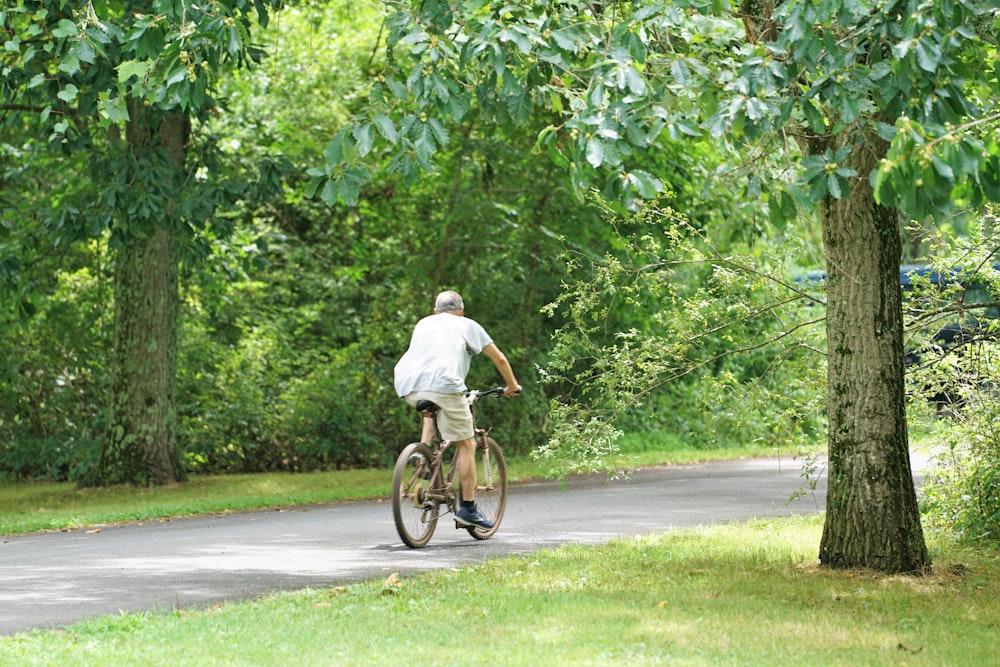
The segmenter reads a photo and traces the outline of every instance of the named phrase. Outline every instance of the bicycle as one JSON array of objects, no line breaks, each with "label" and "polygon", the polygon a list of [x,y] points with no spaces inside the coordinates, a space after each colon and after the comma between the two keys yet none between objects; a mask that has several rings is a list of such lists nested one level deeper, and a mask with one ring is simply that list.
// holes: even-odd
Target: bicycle
[{"label": "bicycle", "polygon": [[[444,505],[446,513],[456,511],[460,495],[455,481],[457,462],[453,456],[446,476],[444,469],[444,455],[452,442],[441,439],[437,429],[437,405],[430,401],[418,401],[415,407],[419,412],[432,415],[434,420],[434,436],[431,443],[414,442],[404,447],[395,464],[393,476],[392,506],[395,524],[399,535],[408,547],[417,548],[425,546],[432,537]],[[483,540],[493,537],[500,524],[506,505],[507,482],[505,461],[500,447],[488,434],[488,429],[474,429],[477,484],[475,494],[478,507],[494,525],[490,529],[456,524],[456,528],[466,528],[473,538]],[[504,386],[489,390],[467,392],[466,397],[471,407],[481,398],[503,396]]]}]

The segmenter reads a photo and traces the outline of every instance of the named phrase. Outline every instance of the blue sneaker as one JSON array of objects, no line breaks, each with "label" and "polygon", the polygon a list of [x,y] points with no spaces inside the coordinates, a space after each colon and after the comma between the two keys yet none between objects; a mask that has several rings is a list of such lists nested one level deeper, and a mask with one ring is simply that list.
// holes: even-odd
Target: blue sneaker
[{"label": "blue sneaker", "polygon": [[460,507],[455,514],[456,522],[462,527],[476,527],[484,530],[488,530],[492,529],[494,524],[485,517],[478,508],[468,509],[464,507]]}]

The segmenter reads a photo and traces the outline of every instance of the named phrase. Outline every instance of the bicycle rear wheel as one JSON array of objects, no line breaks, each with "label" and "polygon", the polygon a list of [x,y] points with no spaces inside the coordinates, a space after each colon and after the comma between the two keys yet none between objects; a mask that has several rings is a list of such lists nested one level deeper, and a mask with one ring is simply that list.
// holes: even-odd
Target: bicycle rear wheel
[{"label": "bicycle rear wheel", "polygon": [[476,455],[476,471],[477,485],[475,495],[476,504],[482,513],[493,523],[493,528],[486,530],[471,526],[467,529],[471,536],[482,541],[493,536],[499,527],[505,510],[507,490],[507,481],[505,461],[499,446],[492,438],[485,437],[477,440]]},{"label": "bicycle rear wheel", "polygon": [[394,519],[398,534],[406,545],[412,548],[424,547],[433,535],[439,515],[439,502],[428,497],[432,474],[432,454],[430,448],[422,443],[411,443],[404,448],[397,459],[393,475],[392,506]]}]

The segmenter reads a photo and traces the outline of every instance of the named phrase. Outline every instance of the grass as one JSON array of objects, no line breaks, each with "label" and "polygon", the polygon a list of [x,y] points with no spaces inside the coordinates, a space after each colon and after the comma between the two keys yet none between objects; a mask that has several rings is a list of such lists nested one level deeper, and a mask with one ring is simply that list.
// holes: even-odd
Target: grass
[{"label": "grass", "polygon": [[[390,493],[391,470],[346,470],[303,474],[281,473],[200,477],[176,486],[152,488],[117,487],[80,490],[73,483],[13,482],[0,480],[0,535],[79,528],[117,523],[241,511],[346,500],[385,497]],[[776,455],[773,449],[752,446],[735,449],[705,450],[675,446],[671,448],[638,448],[625,441],[617,466],[625,468],[671,463],[680,463],[716,459]],[[508,460],[508,476],[511,481],[542,477],[546,474],[540,464],[525,456]]]},{"label": "grass", "polygon": [[959,552],[949,544],[931,543],[936,572],[920,578],[825,570],[814,563],[823,521],[816,516],[718,526],[612,542],[600,547],[569,546],[528,556],[505,558],[458,570],[274,595],[256,601],[197,610],[104,617],[57,631],[38,631],[0,640],[0,663],[23,665],[372,665],[426,664],[487,665],[830,665],[991,665],[996,663],[996,638],[1000,632],[1000,562],[995,555]]}]

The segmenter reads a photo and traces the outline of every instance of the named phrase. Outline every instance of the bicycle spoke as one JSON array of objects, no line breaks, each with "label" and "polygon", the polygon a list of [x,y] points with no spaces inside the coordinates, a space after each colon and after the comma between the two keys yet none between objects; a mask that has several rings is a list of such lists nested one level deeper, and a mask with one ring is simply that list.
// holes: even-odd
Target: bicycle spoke
[{"label": "bicycle spoke", "polygon": [[498,528],[505,509],[507,484],[505,463],[499,447],[496,442],[488,437],[485,441],[485,447],[481,446],[476,450],[477,477],[476,502],[480,510],[494,525],[490,530],[484,531],[478,528],[470,527],[468,532],[477,539],[486,539],[492,536]]},{"label": "bicycle spoke", "polygon": [[394,469],[392,506],[395,524],[400,537],[408,546],[416,548],[426,545],[434,531],[439,514],[439,502],[430,496],[432,456],[429,447],[420,443],[413,443],[405,448],[398,458]]}]

